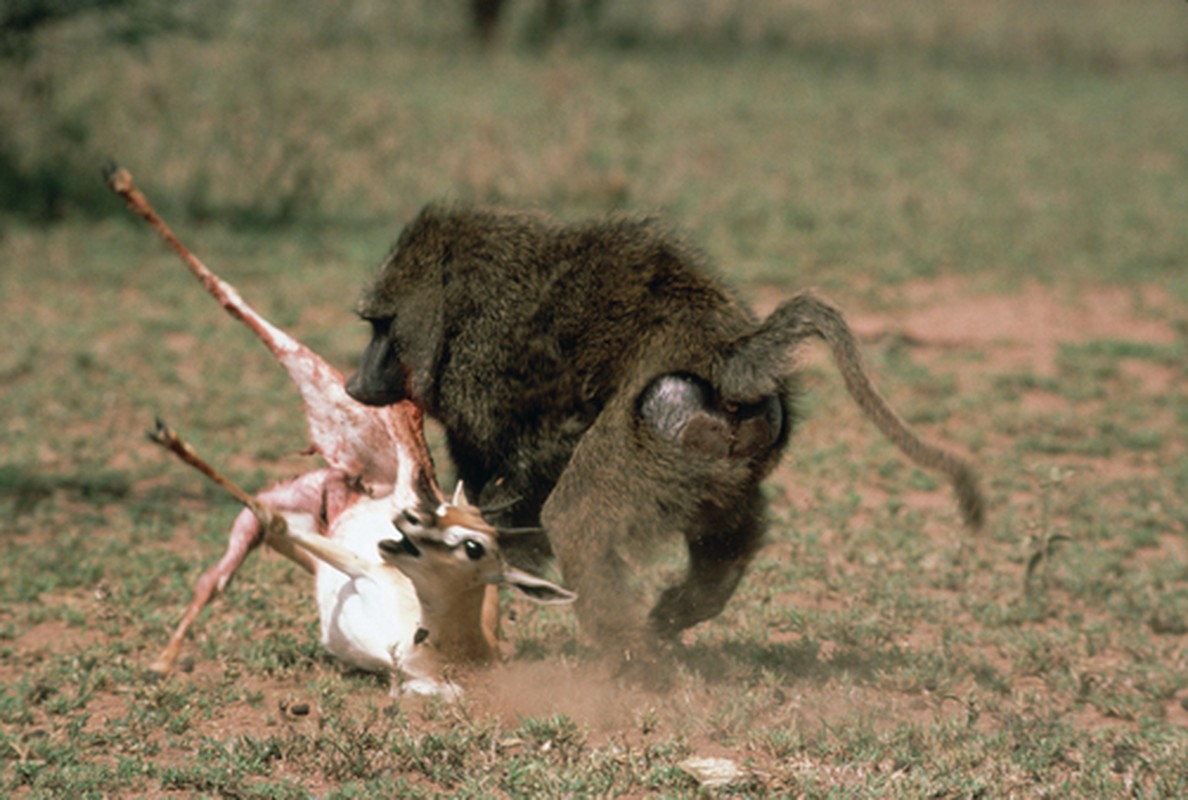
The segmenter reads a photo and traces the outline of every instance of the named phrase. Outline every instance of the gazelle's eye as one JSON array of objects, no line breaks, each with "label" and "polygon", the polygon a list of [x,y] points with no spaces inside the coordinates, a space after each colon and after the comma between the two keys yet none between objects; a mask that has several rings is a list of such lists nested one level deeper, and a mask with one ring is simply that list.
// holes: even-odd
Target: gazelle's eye
[{"label": "gazelle's eye", "polygon": [[467,539],[462,543],[467,556],[470,560],[475,561],[484,557],[486,551],[482,544],[471,539]]},{"label": "gazelle's eye", "polygon": [[422,522],[420,517],[413,509],[404,509],[402,512],[402,518],[407,523],[414,526],[421,526]]}]

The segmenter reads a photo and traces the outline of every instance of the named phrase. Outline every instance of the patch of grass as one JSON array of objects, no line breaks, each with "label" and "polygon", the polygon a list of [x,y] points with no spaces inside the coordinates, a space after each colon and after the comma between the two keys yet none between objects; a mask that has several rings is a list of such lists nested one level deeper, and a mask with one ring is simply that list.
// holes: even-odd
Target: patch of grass
[{"label": "patch of grass", "polygon": [[57,491],[70,492],[85,501],[99,503],[119,501],[128,495],[130,488],[128,476],[114,471],[80,474],[47,475],[31,473],[15,465],[0,465],[0,496],[11,503],[10,514],[19,516],[30,511],[39,503]]}]

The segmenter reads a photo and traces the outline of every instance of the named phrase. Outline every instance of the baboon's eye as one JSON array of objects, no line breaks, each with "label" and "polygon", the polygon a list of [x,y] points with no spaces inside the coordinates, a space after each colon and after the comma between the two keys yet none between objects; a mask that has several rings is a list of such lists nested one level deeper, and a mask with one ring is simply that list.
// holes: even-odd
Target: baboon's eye
[{"label": "baboon's eye", "polygon": [[485,549],[481,543],[470,539],[463,541],[463,546],[467,556],[471,561],[476,561],[482,558],[485,554]]}]

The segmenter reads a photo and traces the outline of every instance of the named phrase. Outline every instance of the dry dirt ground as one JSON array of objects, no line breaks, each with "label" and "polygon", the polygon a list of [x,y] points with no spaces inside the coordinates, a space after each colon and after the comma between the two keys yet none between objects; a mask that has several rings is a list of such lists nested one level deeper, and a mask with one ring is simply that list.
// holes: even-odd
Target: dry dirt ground
[{"label": "dry dirt ground", "polygon": [[[1003,294],[971,289],[967,280],[945,279],[901,287],[877,310],[851,310],[851,321],[866,345],[876,347],[888,336],[911,342],[914,362],[948,374],[954,353],[963,355],[955,391],[986,391],[996,376],[1028,372],[1040,376],[1053,375],[1061,345],[1097,340],[1117,340],[1172,346],[1183,334],[1184,311],[1158,286],[1095,288],[1070,292],[1036,283]],[[592,744],[646,739],[650,729],[665,732],[683,731],[692,750],[701,756],[738,755],[719,745],[703,715],[697,723],[699,705],[716,703],[713,682],[683,681],[673,696],[661,698],[615,686],[596,664],[579,658],[507,663],[482,676],[467,676],[471,688],[467,701],[454,709],[419,712],[427,730],[466,717],[495,716],[510,731],[525,717],[564,714],[589,731]],[[784,705],[754,723],[816,726],[861,712],[897,721],[934,718],[939,707],[914,695],[890,696],[842,682],[819,681],[787,690]],[[253,705],[241,703],[199,723],[204,735],[218,738],[275,733],[279,726],[313,727],[323,724],[325,712],[306,682],[243,674],[237,677],[244,691],[264,698]],[[9,681],[49,653],[80,649],[101,633],[52,621],[21,632],[5,644],[13,651],[0,670],[0,681]],[[802,485],[787,464],[774,476],[784,515],[811,514],[826,490]],[[1150,394],[1167,393],[1183,376],[1182,368],[1148,360],[1127,360],[1121,369]],[[1140,456],[1117,459],[1079,457],[1080,467],[1101,475],[1145,475],[1153,468]],[[1069,407],[1066,398],[1044,386],[1022,392],[1018,414],[1047,414]],[[127,712],[121,691],[98,691],[87,707],[95,729]],[[193,669],[177,679],[211,686],[220,680],[221,665],[203,659],[192,645]],[[798,435],[804,447],[826,446],[829,437],[855,434],[810,421]],[[907,501],[951,517],[950,496],[943,490],[908,493]],[[1169,532],[1150,557],[1188,560],[1183,530]],[[102,586],[90,594],[51,601],[77,604],[88,616],[108,613]],[[792,586],[778,596],[784,601],[811,605],[843,601],[803,592]],[[1086,726],[1134,725],[1086,707],[1080,713]],[[1010,442],[991,429],[981,435],[983,453],[1009,450]],[[1168,720],[1188,727],[1183,693],[1168,702]],[[358,698],[358,711],[384,702],[384,689],[378,682],[365,698]],[[1167,431],[1178,458],[1184,458],[1184,433],[1173,421]],[[779,298],[777,293],[760,292],[756,305],[765,313]],[[908,647],[929,647],[936,632],[921,631]],[[826,670],[833,648],[828,641],[814,655]],[[931,533],[942,539],[952,536],[951,518],[947,527],[937,524]],[[814,350],[806,359],[809,365],[824,365],[825,355]],[[640,709],[650,708],[654,721],[640,725]],[[309,714],[293,715],[291,708],[309,705]],[[987,662],[1002,661],[1002,653],[987,652]],[[940,713],[963,713],[957,702]],[[515,622],[505,626],[509,637],[516,637]],[[979,420],[964,420],[959,425],[980,426]],[[178,752],[172,755],[183,761],[193,754]],[[220,614],[218,601],[205,613]],[[165,639],[142,650],[150,654]],[[1023,499],[997,496],[999,503]],[[177,597],[178,609],[187,598]]]}]

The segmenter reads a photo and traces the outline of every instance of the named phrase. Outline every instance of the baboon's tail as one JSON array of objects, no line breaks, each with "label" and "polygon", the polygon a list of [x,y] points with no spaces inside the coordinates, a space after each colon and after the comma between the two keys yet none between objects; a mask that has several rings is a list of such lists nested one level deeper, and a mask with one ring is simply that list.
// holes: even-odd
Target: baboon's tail
[{"label": "baboon's tail", "polygon": [[980,528],[984,521],[984,502],[976,472],[968,462],[948,450],[925,441],[896,413],[874,387],[865,371],[855,335],[839,310],[831,304],[809,292],[803,292],[782,303],[753,333],[742,341],[724,364],[719,380],[721,388],[728,396],[735,393],[744,396],[771,380],[771,376],[783,373],[789,352],[806,338],[819,337],[829,346],[850,395],[881,432],[914,462],[924,467],[936,470],[947,476],[957,493],[963,518],[969,527]]}]

